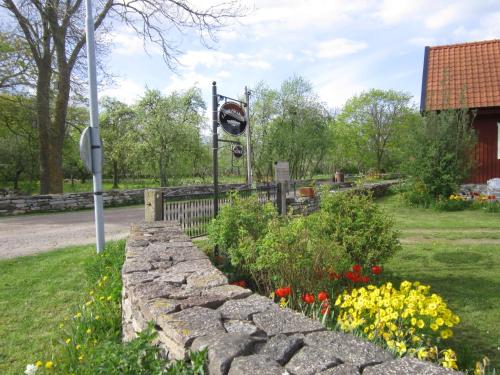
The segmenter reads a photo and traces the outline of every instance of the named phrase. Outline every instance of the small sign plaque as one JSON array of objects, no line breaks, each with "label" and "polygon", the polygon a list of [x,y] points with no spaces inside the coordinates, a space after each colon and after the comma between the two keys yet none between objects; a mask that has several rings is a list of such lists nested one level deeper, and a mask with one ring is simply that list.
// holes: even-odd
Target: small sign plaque
[{"label": "small sign plaque", "polygon": [[278,182],[288,182],[290,181],[289,170],[289,163],[287,162],[275,162],[275,181]]},{"label": "small sign plaque", "polygon": [[242,146],[240,145],[235,145],[232,150],[234,157],[239,158],[241,158],[243,155],[244,151]]}]

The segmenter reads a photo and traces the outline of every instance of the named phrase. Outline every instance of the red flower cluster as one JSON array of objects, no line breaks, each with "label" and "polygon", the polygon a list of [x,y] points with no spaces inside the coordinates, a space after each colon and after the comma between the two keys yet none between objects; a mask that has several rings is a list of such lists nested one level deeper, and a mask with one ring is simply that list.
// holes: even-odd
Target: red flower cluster
[{"label": "red flower cluster", "polygon": [[327,292],[323,291],[322,291],[318,293],[318,301],[322,302],[328,299],[328,295]]},{"label": "red flower cluster", "polygon": [[345,277],[355,283],[357,282],[368,283],[370,280],[368,276],[363,276],[361,273],[362,269],[362,265],[357,264],[352,267],[353,271],[349,271],[344,274]]},{"label": "red flower cluster", "polygon": [[291,288],[289,287],[283,287],[275,290],[275,295],[281,298],[283,298],[289,296],[291,292]]},{"label": "red flower cluster", "polygon": [[375,265],[371,267],[371,270],[374,275],[378,275],[381,274],[382,270],[381,266]]},{"label": "red flower cluster", "polygon": [[243,288],[246,288],[247,285],[245,280],[238,280],[240,281],[235,281],[230,283],[230,285],[234,285],[239,286]]},{"label": "red flower cluster", "polygon": [[315,296],[312,294],[306,293],[302,295],[302,299],[305,303],[310,304],[314,303],[315,299]]}]

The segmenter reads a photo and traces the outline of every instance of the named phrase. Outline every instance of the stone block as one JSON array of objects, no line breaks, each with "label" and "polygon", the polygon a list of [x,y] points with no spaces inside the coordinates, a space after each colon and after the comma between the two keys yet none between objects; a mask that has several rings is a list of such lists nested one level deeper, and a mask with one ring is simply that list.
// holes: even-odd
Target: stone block
[{"label": "stone block", "polygon": [[161,328],[164,335],[168,337],[178,345],[188,348],[196,337],[211,335],[219,333],[226,333],[222,323],[220,313],[214,310],[202,307],[194,307],[171,314],[162,314],[158,315],[156,322]]},{"label": "stone block", "polygon": [[276,360],[279,364],[284,365],[288,362],[293,355],[303,346],[303,339],[297,337],[291,336],[287,336],[283,334],[279,334],[268,340],[268,341],[260,351],[259,353],[267,356]]},{"label": "stone block", "polygon": [[252,295],[244,299],[226,301],[218,310],[224,319],[246,320],[250,320],[254,314],[265,311],[269,309],[279,309],[279,307],[272,301],[268,298],[253,293]]},{"label": "stone block", "polygon": [[326,331],[307,334],[305,340],[305,344],[314,347],[328,348],[338,358],[344,362],[355,366],[361,368],[393,359],[393,356],[388,352],[367,341],[365,341],[352,335],[347,334],[340,332]]},{"label": "stone block", "polygon": [[253,320],[256,326],[265,332],[269,336],[273,336],[282,333],[287,334],[312,332],[325,330],[324,326],[319,321],[313,320],[299,313],[286,308],[282,309],[278,308],[279,309],[270,309],[261,313],[258,313],[253,316]]},{"label": "stone block", "polygon": [[322,371],[317,374],[322,375],[361,375],[360,369],[357,367],[352,365],[346,364],[341,364],[326,370]]},{"label": "stone block", "polygon": [[234,358],[239,356],[251,354],[254,345],[258,341],[246,334],[230,333],[219,335],[212,335],[209,337],[203,337],[195,340],[192,349],[198,350],[208,346],[208,369],[210,375],[226,375]]},{"label": "stone block", "polygon": [[343,362],[327,347],[316,347],[304,346],[299,352],[292,357],[285,367],[290,372],[295,375],[308,375],[315,374],[323,370],[325,370],[340,364]]},{"label": "stone block", "polygon": [[248,321],[236,320],[229,320],[225,322],[223,322],[225,330],[229,333],[238,333],[250,335],[255,335],[262,331],[259,331],[252,323]]},{"label": "stone block", "polygon": [[414,358],[404,357],[405,358],[396,359],[373,366],[366,367],[363,371],[363,375],[413,375],[417,374],[434,375],[458,375],[463,373],[449,369],[444,368],[430,362],[422,361]]},{"label": "stone block", "polygon": [[285,370],[277,362],[270,358],[266,356],[262,355],[248,355],[250,356],[237,357],[233,360],[229,371],[229,375],[244,375],[253,374],[258,375],[283,375]]}]

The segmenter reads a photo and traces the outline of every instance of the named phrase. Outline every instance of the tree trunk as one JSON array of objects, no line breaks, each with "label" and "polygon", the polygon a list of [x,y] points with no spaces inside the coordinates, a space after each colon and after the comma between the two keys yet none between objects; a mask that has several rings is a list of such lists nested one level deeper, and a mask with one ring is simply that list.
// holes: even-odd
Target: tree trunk
[{"label": "tree trunk", "polygon": [[49,160],[49,156],[51,152],[50,145],[50,85],[51,75],[50,60],[43,66],[39,66],[36,93],[36,112],[39,140],[40,181],[40,194],[46,194],[50,193],[51,181],[51,172]]},{"label": "tree trunk", "polygon": [[118,162],[115,160],[113,160],[113,188],[116,189],[118,188],[119,179],[118,172]]},{"label": "tree trunk", "polygon": [[159,167],[160,183],[160,187],[167,187],[167,179],[165,167],[165,161],[163,156],[161,155],[160,154],[159,163]]}]

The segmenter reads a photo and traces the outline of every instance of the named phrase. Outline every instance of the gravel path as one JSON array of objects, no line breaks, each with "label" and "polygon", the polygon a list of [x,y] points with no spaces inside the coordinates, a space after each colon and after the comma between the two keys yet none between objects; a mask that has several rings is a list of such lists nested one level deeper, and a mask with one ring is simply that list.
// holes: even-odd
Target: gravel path
[{"label": "gravel path", "polygon": [[[0,218],[0,258],[10,258],[43,252],[62,247],[95,243],[95,235],[94,214],[93,210],[19,216]],[[105,240],[113,240],[126,237],[131,223],[144,220],[144,207],[139,205],[134,207],[109,208],[104,210],[105,222]]]}]

